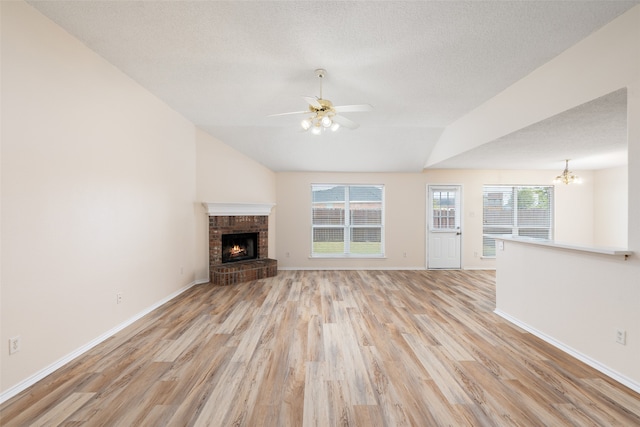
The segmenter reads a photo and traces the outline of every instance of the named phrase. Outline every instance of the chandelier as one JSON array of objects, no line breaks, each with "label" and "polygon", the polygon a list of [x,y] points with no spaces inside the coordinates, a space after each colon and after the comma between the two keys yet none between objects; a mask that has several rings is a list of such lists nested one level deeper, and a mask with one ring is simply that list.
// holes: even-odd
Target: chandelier
[{"label": "chandelier", "polygon": [[559,175],[555,178],[553,182],[557,184],[562,183],[567,184],[576,183],[580,183],[582,182],[579,177],[569,170],[568,165],[569,160],[566,160],[565,167],[564,171]]}]

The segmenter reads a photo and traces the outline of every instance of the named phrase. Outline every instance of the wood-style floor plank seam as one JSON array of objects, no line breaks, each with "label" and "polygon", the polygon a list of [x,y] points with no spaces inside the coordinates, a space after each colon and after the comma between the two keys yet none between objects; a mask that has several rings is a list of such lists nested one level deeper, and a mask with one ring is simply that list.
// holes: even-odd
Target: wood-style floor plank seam
[{"label": "wood-style floor plank seam", "polygon": [[383,426],[640,426],[640,395],[494,314],[495,302],[495,273],[488,271],[281,271],[276,277],[230,286],[197,285],[0,406],[0,426],[44,425],[49,426]]}]

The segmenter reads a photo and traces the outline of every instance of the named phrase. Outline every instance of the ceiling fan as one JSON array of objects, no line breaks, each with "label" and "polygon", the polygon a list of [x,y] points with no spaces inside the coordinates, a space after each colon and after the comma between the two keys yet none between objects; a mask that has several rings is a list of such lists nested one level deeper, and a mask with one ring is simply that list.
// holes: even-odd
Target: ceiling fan
[{"label": "ceiling fan", "polygon": [[341,127],[352,129],[358,128],[359,124],[339,114],[345,112],[361,112],[370,111],[374,108],[368,104],[363,104],[334,106],[331,101],[322,98],[322,80],[326,75],[326,70],[322,69],[316,69],[315,74],[320,80],[320,93],[319,97],[302,96],[302,97],[309,105],[308,110],[275,114],[268,117],[287,115],[304,114],[308,115],[301,123],[302,128],[305,132],[309,130],[314,134],[319,134],[325,130],[335,131]]}]

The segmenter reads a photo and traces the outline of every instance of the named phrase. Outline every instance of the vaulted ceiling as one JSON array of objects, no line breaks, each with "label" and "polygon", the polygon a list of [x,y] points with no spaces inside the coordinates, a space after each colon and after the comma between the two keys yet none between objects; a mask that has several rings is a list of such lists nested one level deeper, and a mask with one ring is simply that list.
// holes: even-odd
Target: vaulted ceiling
[{"label": "vaulted ceiling", "polygon": [[[640,2],[634,1],[320,1],[52,1],[28,2],[206,132],[275,171],[420,172],[445,127]],[[626,93],[621,92],[581,106],[570,112],[441,163],[434,167],[495,168],[497,164],[515,168],[557,168],[559,158],[583,156],[610,160],[584,162],[584,167],[597,168],[620,164],[619,153],[626,150]],[[375,108],[370,112],[343,113],[361,126],[357,130],[342,129],[316,136],[300,130],[301,115],[267,117],[276,113],[305,110],[308,106],[301,96],[319,96],[319,84],[314,69],[326,68],[322,96],[337,105],[369,103]],[[592,132],[571,133],[586,119],[591,123]],[[610,134],[607,144],[599,144],[595,135]],[[534,151],[526,163],[517,163],[519,157]],[[551,137],[541,151],[540,135]],[[573,150],[587,145],[593,149],[578,153]]]}]

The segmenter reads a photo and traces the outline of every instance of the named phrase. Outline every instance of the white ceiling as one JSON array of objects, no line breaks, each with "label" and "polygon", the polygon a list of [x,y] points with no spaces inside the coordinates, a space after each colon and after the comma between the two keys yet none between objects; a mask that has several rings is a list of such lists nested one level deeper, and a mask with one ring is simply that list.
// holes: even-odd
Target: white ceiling
[{"label": "white ceiling", "polygon": [[[35,7],[208,133],[275,171],[420,172],[443,128],[640,2],[630,1],[334,1],[86,1],[28,1]],[[494,168],[502,160],[513,168],[557,167],[558,161],[593,156],[594,152],[580,147],[599,147],[598,157],[605,158],[610,154],[594,136],[612,128],[583,132],[579,137],[545,142],[540,138],[560,125],[566,136],[582,126],[572,123],[567,116],[510,136],[439,164],[434,167]],[[334,134],[314,135],[300,131],[298,116],[266,117],[271,114],[306,109],[302,96],[318,96],[317,67],[329,71],[323,82],[323,97],[338,105],[368,103],[374,106],[373,112],[343,113],[362,126],[356,130],[341,129]],[[617,141],[611,144],[617,152],[627,137],[616,128]],[[577,111],[574,120],[591,113]],[[604,99],[602,105],[613,105],[617,101]],[[524,153],[530,161],[517,163]],[[597,169],[603,164],[584,162]]]},{"label": "white ceiling", "polygon": [[571,169],[582,170],[592,170],[618,166],[627,164],[627,89],[622,89],[576,107],[564,112],[439,163],[433,167],[455,169],[563,169],[566,160],[570,160]]}]

